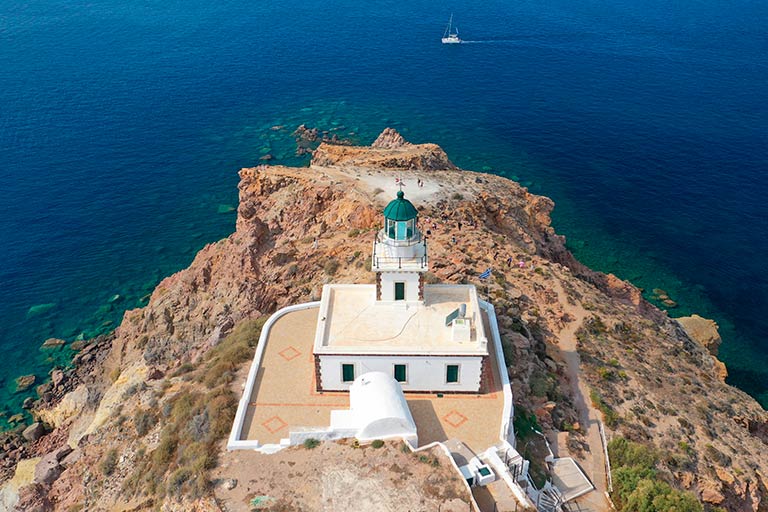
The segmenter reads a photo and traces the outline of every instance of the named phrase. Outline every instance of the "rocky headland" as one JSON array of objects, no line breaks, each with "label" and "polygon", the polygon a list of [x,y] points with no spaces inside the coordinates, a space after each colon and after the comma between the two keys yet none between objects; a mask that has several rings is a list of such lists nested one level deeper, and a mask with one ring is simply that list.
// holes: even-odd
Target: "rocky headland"
[{"label": "rocky headland", "polygon": [[[478,282],[476,275],[491,266],[494,275],[483,291],[496,306],[516,405],[520,449],[535,462],[542,450],[538,436],[528,436],[522,424],[541,427],[557,454],[576,456],[600,490],[608,490],[604,458],[596,420],[603,421],[614,454],[628,445],[649,455],[651,476],[691,495],[707,510],[768,511],[768,414],[751,397],[725,383],[725,366],[715,358],[719,339],[715,325],[699,316],[677,321],[644,300],[638,288],[614,276],[592,271],[574,259],[549,223],[553,202],[501,177],[457,169],[436,144],[411,144],[389,128],[369,148],[324,142],[315,149],[310,168],[267,166],[241,169],[236,230],[230,237],[202,248],[188,268],[162,280],[144,308],[127,311],[115,333],[88,342],[69,368],[54,370],[51,381],[38,387],[39,400],[30,405],[38,422],[6,436],[0,448],[0,510],[249,510],[257,501],[272,510],[329,510],[345,504],[333,486],[362,482],[403,509],[435,510],[435,503],[465,511],[467,496],[438,453],[423,461],[408,457],[391,442],[379,450],[330,443],[310,452],[298,447],[269,457],[245,452],[226,453],[224,443],[263,319],[281,306],[318,299],[324,282],[371,282],[369,252],[383,207],[393,194],[395,179],[401,179],[430,232],[431,282]],[[613,473],[614,499],[619,507],[637,498],[624,493],[631,460]],[[399,475],[408,473],[409,487],[402,491]],[[337,470],[329,473],[316,470],[330,464]],[[542,461],[532,470],[547,473]],[[256,471],[272,465],[280,471]],[[331,505],[317,501],[326,495]]]}]

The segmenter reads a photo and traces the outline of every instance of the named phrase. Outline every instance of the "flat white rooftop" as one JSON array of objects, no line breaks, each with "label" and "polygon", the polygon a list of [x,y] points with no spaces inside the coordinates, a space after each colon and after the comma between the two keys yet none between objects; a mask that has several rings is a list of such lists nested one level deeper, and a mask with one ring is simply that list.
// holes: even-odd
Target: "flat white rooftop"
[{"label": "flat white rooftop", "polygon": [[[324,286],[322,296],[314,347],[315,354],[406,354],[429,355],[445,354],[470,355],[488,355],[487,338],[481,317],[476,291],[474,285],[424,285],[424,303],[399,301],[387,302],[375,301],[376,285],[349,285],[333,284]],[[470,319],[471,329],[468,341],[454,341],[452,326],[446,326],[446,317],[457,309],[462,304],[466,304],[466,318]]]}]

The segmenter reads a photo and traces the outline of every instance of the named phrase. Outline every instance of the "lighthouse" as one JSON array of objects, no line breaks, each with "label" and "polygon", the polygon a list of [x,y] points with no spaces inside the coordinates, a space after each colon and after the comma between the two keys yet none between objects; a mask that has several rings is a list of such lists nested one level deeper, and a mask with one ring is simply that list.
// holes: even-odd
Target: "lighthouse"
[{"label": "lighthouse", "polygon": [[382,229],[378,232],[373,244],[371,269],[376,273],[376,302],[394,302],[415,303],[424,301],[424,274],[428,271],[427,242],[418,228],[418,211],[411,202],[404,197],[404,192],[399,190],[396,198],[389,203],[383,211],[384,221]]}]

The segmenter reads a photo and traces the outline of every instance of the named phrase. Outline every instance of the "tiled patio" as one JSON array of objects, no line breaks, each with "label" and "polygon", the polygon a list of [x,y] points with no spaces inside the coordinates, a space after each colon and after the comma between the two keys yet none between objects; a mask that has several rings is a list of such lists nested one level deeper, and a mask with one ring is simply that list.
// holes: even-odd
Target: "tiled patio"
[{"label": "tiled patio", "polygon": [[[297,427],[327,427],[330,423],[330,411],[334,409],[347,409],[349,405],[348,394],[341,392],[316,392],[314,384],[314,361],[312,350],[319,308],[287,313],[275,322],[267,338],[263,358],[252,390],[245,390],[250,396],[250,404],[247,410],[243,428],[243,439],[258,440],[261,444],[276,443],[287,436],[290,430]],[[468,395],[446,394],[442,397],[432,394],[405,394],[408,404],[417,426],[420,445],[455,438],[459,439],[477,453],[498,443],[503,400],[494,350],[490,350],[493,370],[492,379],[487,388],[492,391],[482,395]],[[491,332],[486,322],[486,332]]]}]

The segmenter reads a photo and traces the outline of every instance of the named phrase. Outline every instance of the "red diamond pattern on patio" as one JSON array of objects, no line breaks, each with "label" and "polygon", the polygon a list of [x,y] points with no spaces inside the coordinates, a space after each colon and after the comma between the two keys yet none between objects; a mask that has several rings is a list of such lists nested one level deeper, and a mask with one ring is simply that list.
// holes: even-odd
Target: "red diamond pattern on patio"
[{"label": "red diamond pattern on patio", "polygon": [[452,410],[442,418],[445,422],[452,426],[452,427],[457,428],[465,423],[468,419],[467,417],[455,410]]},{"label": "red diamond pattern on patio", "polygon": [[284,428],[289,425],[282,419],[278,416],[274,416],[261,423],[261,424],[265,429],[271,433],[274,433]]},{"label": "red diamond pattern on patio", "polygon": [[287,361],[290,361],[301,355],[301,352],[294,347],[293,346],[289,346],[278,353],[281,357]]}]

